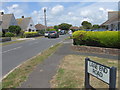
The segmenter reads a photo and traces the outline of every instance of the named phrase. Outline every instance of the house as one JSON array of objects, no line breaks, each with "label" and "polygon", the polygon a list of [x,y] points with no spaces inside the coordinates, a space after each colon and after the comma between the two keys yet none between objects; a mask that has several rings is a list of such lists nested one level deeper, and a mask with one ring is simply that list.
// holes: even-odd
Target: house
[{"label": "house", "polygon": [[101,25],[105,25],[108,26],[108,30],[113,31],[120,31],[120,11],[112,11],[108,12],[108,20]]},{"label": "house", "polygon": [[45,26],[41,24],[36,24],[35,26],[36,30],[41,30],[45,29]]},{"label": "house", "polygon": [[49,26],[49,27],[46,28],[48,29],[54,29],[54,27],[53,26]]},{"label": "house", "polygon": [[0,12],[0,16],[1,22],[0,20],[1,24],[0,26],[2,29],[3,34],[4,32],[8,32],[7,31],[9,27],[9,26],[14,25],[18,25],[16,20],[14,16],[14,14],[5,14],[2,12]]},{"label": "house", "polygon": [[18,26],[20,26],[23,31],[28,32],[32,32],[36,31],[36,29],[33,21],[31,17],[26,17],[26,19],[23,15],[22,18],[16,19],[18,24]]},{"label": "house", "polygon": [[70,29],[77,30],[81,29],[80,28],[76,26],[71,26]]}]

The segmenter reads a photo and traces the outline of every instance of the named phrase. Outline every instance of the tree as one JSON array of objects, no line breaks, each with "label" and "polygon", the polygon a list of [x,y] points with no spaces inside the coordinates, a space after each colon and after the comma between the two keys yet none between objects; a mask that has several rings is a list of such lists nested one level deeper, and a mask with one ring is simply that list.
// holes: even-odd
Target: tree
[{"label": "tree", "polygon": [[58,30],[60,28],[56,25],[55,24],[54,29]]},{"label": "tree", "polygon": [[84,21],[80,24],[82,25],[84,29],[91,29],[92,28],[92,24],[91,23],[87,21]]},{"label": "tree", "polygon": [[98,25],[94,25],[93,24],[92,29],[99,29],[101,27]]},{"label": "tree", "polygon": [[59,25],[59,29],[64,30],[69,30],[72,25],[71,24],[63,23]]},{"label": "tree", "polygon": [[13,26],[9,26],[8,31],[17,35],[20,33],[21,29],[19,26],[15,26],[11,25]]}]

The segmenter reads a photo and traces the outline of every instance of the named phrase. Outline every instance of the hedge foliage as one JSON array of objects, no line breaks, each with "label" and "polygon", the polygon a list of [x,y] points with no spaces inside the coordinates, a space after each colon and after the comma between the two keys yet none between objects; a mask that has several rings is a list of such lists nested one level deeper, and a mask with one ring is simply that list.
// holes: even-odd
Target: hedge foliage
[{"label": "hedge foliage", "polygon": [[14,37],[16,35],[10,32],[6,32],[8,33],[5,33],[5,37]]},{"label": "hedge foliage", "polygon": [[74,46],[75,45],[81,45],[96,46],[100,47],[115,48],[120,48],[119,46],[120,44],[120,37],[118,36],[120,32],[120,31],[101,31],[97,32],[87,31],[77,31],[73,33]]},{"label": "hedge foliage", "polygon": [[39,36],[39,33],[37,32],[24,32],[24,37],[28,38],[29,37],[34,37]]}]

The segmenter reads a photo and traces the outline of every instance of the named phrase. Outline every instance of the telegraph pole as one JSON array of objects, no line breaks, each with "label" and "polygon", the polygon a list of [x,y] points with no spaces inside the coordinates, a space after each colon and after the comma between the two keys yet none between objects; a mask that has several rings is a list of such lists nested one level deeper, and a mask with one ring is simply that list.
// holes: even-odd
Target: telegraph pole
[{"label": "telegraph pole", "polygon": [[46,15],[46,8],[44,8],[44,18],[45,28],[45,32],[47,28],[47,26]]}]

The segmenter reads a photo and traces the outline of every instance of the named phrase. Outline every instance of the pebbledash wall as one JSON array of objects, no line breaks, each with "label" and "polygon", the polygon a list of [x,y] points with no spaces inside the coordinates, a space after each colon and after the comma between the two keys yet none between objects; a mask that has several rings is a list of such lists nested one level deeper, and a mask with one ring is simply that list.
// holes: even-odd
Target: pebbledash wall
[{"label": "pebbledash wall", "polygon": [[83,46],[73,45],[72,48],[73,49],[77,51],[88,52],[95,53],[108,54],[115,55],[119,55],[120,53],[120,49],[106,48],[97,47],[87,46]]}]

